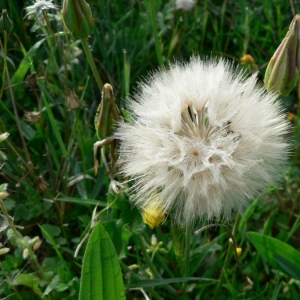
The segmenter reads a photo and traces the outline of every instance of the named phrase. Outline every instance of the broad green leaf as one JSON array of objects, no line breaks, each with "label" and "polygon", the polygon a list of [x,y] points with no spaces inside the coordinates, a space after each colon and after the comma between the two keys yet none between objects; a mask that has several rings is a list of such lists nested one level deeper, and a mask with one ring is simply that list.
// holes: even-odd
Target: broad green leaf
[{"label": "broad green leaf", "polygon": [[41,297],[42,297],[43,293],[42,292],[39,288],[40,280],[36,275],[32,274],[21,274],[17,276],[16,281],[14,281],[14,284],[17,285],[23,285],[28,287],[32,289],[35,293]]},{"label": "broad green leaf", "polygon": [[290,276],[297,279],[300,279],[300,252],[295,249],[291,246],[277,239],[259,233],[253,232],[248,232],[247,235],[249,240],[255,247],[260,255],[275,268],[283,271]]},{"label": "broad green leaf", "polygon": [[121,271],[117,255],[112,242],[108,234],[100,222],[99,221],[92,232],[88,242],[83,261],[82,273],[79,298],[81,300],[120,300],[125,299],[125,293]]},{"label": "broad green leaf", "polygon": [[[294,264],[285,258],[280,255],[275,255],[275,257],[278,263],[283,270],[292,277],[296,279],[300,280],[300,270],[299,266],[294,265]],[[300,254],[299,251],[298,253]]]}]

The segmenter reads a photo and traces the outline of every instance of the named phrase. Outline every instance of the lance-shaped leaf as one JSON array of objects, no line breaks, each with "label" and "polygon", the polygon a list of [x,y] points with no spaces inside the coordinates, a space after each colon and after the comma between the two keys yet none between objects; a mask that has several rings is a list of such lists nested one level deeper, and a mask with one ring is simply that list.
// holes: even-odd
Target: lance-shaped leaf
[{"label": "lance-shaped leaf", "polygon": [[116,252],[112,242],[108,234],[100,222],[94,227],[94,228],[88,242],[83,261],[79,300],[125,300],[125,293],[120,266]]}]

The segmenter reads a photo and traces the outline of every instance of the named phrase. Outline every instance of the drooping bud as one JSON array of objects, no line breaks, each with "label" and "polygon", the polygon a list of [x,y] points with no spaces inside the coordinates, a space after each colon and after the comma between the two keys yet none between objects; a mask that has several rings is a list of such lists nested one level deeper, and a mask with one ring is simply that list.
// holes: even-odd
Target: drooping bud
[{"label": "drooping bud", "polygon": [[92,13],[90,7],[85,0],[63,0],[63,16],[64,22],[69,31],[73,33],[75,37],[82,38],[87,38],[93,31],[93,25]]},{"label": "drooping bud", "polygon": [[285,37],[277,49],[270,61],[267,67],[265,75],[264,82],[268,91],[273,91],[285,96],[289,94],[295,86],[297,82],[299,74],[300,66],[300,47],[299,49],[300,41],[300,26],[300,15],[296,15],[293,20]]},{"label": "drooping bud", "polygon": [[75,91],[73,89],[69,94],[65,96],[66,98],[66,105],[68,108],[68,109],[72,110],[76,110],[80,105],[80,100]]},{"label": "drooping bud", "polygon": [[0,17],[0,31],[6,31],[8,33],[12,30],[13,26],[13,24],[9,17],[7,13],[7,10],[3,9]]}]

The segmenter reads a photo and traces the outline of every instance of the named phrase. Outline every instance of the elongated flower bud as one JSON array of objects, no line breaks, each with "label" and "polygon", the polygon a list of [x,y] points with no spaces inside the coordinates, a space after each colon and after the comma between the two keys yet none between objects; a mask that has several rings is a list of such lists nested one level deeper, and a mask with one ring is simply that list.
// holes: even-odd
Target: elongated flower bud
[{"label": "elongated flower bud", "polygon": [[7,10],[3,9],[0,17],[0,31],[5,31],[9,33],[12,29],[13,28],[13,24],[9,17],[7,13]]},{"label": "elongated flower bud", "polygon": [[93,31],[93,27],[92,13],[90,7],[85,0],[63,0],[63,18],[66,26],[76,37],[83,38],[87,38]]},{"label": "elongated flower bud", "polygon": [[267,68],[265,75],[264,81],[268,91],[273,91],[285,96],[289,94],[295,86],[297,82],[299,74],[300,52],[299,46],[300,22],[300,16],[296,15],[293,20],[285,37],[277,49],[270,61]]}]

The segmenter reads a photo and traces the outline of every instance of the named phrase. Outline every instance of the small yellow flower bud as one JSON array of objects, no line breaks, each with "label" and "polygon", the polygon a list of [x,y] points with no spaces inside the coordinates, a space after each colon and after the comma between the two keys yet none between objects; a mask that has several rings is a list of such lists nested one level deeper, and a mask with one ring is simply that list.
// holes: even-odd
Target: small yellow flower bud
[{"label": "small yellow flower bud", "polygon": [[255,63],[255,61],[253,57],[249,54],[244,54],[241,59],[241,64],[247,64],[254,65]]},{"label": "small yellow flower bud", "polygon": [[293,113],[289,112],[287,116],[288,120],[291,121],[295,121],[296,119],[296,115]]},{"label": "small yellow flower bud", "polygon": [[142,218],[144,223],[148,225],[152,229],[157,226],[158,226],[165,220],[164,211],[160,205],[158,203],[154,202],[155,203],[152,203],[148,206],[143,208],[142,211]]},{"label": "small yellow flower bud", "polygon": [[130,265],[128,268],[133,271],[134,270],[138,269],[140,267],[136,264],[132,264],[134,265]]},{"label": "small yellow flower bud", "polygon": [[238,247],[237,249],[236,247],[236,253],[238,257],[240,257],[242,253],[242,248]]},{"label": "small yellow flower bud", "polygon": [[300,60],[299,36],[300,32],[300,15],[296,15],[293,20],[285,37],[277,49],[270,61],[267,67],[265,75],[264,82],[268,91],[273,91],[285,96],[286,96],[290,93],[297,83]]},{"label": "small yellow flower bud", "polygon": [[42,241],[39,237],[38,239],[33,245],[33,249],[32,247],[33,251],[34,251],[38,250],[40,247],[42,243]]},{"label": "small yellow flower bud", "polygon": [[87,38],[93,31],[93,24],[92,13],[90,7],[85,0],[63,0],[63,16],[64,22],[69,31],[71,31],[76,37],[83,38]]}]

